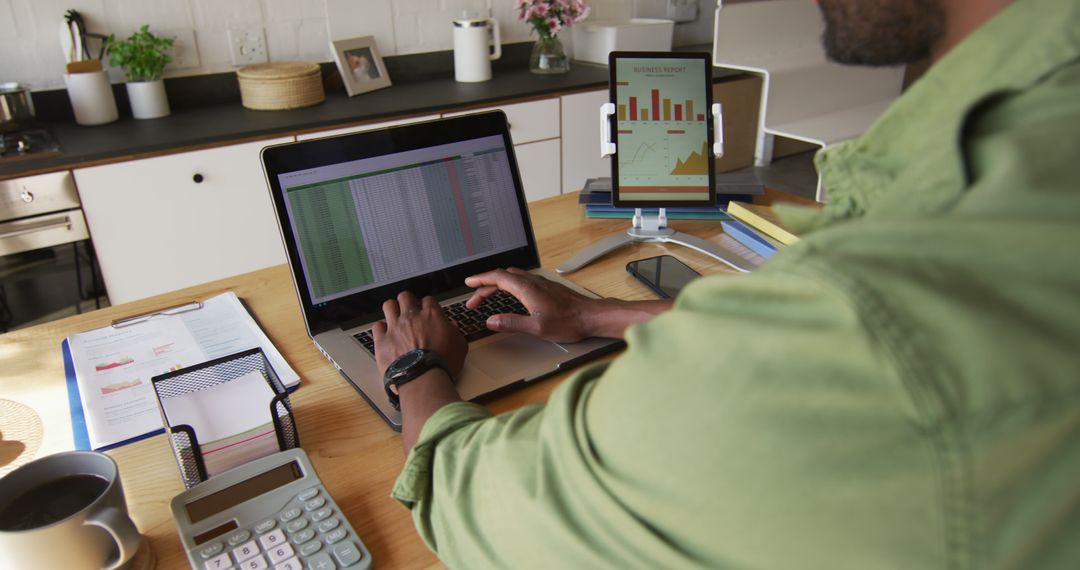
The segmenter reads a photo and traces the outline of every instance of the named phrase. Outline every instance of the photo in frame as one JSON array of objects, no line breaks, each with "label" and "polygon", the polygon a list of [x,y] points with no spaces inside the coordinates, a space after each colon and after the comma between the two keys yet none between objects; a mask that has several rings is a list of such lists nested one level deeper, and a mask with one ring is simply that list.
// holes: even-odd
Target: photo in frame
[{"label": "photo in frame", "polygon": [[391,82],[383,61],[378,52],[374,37],[370,36],[333,41],[331,45],[336,64],[349,97],[390,86]]}]

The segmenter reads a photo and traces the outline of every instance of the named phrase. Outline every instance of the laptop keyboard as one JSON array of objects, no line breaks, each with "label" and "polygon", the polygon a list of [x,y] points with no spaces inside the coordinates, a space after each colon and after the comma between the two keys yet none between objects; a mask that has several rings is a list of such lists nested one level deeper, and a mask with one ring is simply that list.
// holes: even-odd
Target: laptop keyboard
[{"label": "laptop keyboard", "polygon": [[[468,342],[472,342],[495,333],[486,327],[486,319],[492,315],[510,313],[522,315],[529,315],[528,310],[514,297],[508,293],[499,290],[475,309],[467,309],[464,301],[442,307],[448,318],[456,323]],[[367,351],[374,355],[374,341],[370,330],[365,330],[353,336],[362,344]]]}]

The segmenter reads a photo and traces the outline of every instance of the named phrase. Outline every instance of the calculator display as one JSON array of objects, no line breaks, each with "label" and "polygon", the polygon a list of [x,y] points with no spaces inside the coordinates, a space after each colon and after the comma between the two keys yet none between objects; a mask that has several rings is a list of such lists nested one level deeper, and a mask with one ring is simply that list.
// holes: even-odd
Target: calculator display
[{"label": "calculator display", "polygon": [[185,505],[190,522],[195,523],[256,497],[299,479],[304,475],[298,462],[291,461],[202,498],[196,500]]}]

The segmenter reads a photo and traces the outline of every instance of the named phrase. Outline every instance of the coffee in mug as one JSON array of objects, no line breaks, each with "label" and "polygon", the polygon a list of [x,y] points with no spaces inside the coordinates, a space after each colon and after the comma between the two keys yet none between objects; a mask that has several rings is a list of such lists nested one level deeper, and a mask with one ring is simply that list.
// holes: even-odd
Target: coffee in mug
[{"label": "coffee in mug", "polygon": [[140,540],[138,531],[128,515],[116,464],[109,456],[97,452],[75,451],[48,456],[19,467],[0,480],[0,568],[55,568],[96,570],[120,568],[134,556]]}]

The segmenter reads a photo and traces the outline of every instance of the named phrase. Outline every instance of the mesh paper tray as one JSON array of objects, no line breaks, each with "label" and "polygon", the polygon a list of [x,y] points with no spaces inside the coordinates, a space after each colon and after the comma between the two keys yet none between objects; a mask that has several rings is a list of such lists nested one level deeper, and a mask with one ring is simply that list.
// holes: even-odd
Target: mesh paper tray
[{"label": "mesh paper tray", "polygon": [[152,377],[152,384],[159,400],[159,408],[186,488],[190,488],[206,480],[208,476],[197,436],[189,425],[169,425],[161,403],[169,399],[228,382],[254,371],[259,372],[272,388],[275,394],[269,407],[280,450],[299,447],[299,438],[286,389],[268,362],[261,348],[256,347],[245,351],[219,358],[194,366]]}]

